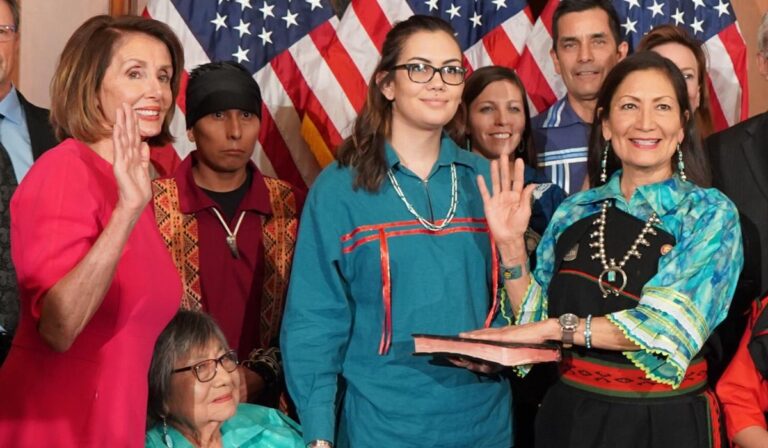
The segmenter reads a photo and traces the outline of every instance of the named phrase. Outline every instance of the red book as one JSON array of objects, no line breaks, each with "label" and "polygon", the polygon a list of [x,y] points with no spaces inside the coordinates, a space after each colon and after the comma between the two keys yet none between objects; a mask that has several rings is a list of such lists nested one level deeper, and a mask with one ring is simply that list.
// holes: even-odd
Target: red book
[{"label": "red book", "polygon": [[465,358],[477,361],[488,362],[509,367],[528,364],[547,362],[557,362],[561,360],[560,346],[554,343],[532,344],[503,342],[471,339],[454,336],[447,336],[424,334],[414,334],[415,351],[413,355],[423,355]]}]

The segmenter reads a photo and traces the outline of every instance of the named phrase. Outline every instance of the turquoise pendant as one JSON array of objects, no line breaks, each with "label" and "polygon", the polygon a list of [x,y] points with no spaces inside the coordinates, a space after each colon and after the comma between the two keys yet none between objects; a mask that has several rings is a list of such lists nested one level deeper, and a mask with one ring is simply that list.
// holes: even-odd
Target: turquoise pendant
[{"label": "turquoise pendant", "polygon": [[609,271],[607,275],[607,280],[610,282],[614,282],[616,278],[615,271]]}]

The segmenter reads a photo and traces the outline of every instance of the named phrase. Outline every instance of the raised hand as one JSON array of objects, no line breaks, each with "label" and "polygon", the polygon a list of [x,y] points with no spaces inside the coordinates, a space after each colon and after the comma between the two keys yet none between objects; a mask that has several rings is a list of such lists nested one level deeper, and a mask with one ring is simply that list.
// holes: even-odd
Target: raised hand
[{"label": "raised hand", "polygon": [[151,179],[149,173],[149,146],[141,140],[138,121],[135,113],[127,104],[123,103],[121,108],[117,109],[115,124],[113,128],[112,139],[114,152],[113,171],[117,182],[119,197],[117,207],[122,207],[132,212],[137,216],[141,213],[152,196],[151,187]]},{"label": "raised hand", "polygon": [[510,171],[507,155],[502,155],[499,159],[491,162],[491,177],[492,193],[488,191],[483,176],[478,176],[477,180],[484,206],[485,215],[490,230],[498,246],[523,242],[523,236],[528,226],[531,214],[531,208],[532,194],[535,184],[524,187],[524,162],[519,157],[514,164],[514,175],[510,181]]}]

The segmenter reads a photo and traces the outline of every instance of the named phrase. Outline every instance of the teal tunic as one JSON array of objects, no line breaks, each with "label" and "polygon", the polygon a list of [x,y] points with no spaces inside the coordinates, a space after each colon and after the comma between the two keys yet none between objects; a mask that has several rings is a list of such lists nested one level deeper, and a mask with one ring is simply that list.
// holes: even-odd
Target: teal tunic
[{"label": "teal tunic", "polygon": [[[277,410],[250,404],[240,404],[235,415],[221,425],[222,443],[223,448],[303,448],[304,444],[302,440],[301,431],[297,424]],[[145,448],[170,448],[164,442],[162,425],[157,425],[146,433]],[[168,425],[167,430],[172,442],[173,448],[189,448],[193,446],[184,436],[172,427]]]},{"label": "teal tunic", "polygon": [[[403,448],[432,446],[509,448],[512,444],[510,387],[507,380],[474,374],[466,369],[437,364],[429,357],[414,357],[413,333],[455,334],[483,326],[493,302],[491,247],[476,178],[479,173],[489,179],[489,163],[480,157],[459,149],[451,140],[444,137],[437,162],[424,182],[400,163],[391,146],[386,148],[387,161],[409,202],[422,217],[432,221],[444,219],[451,203],[451,163],[456,167],[458,182],[458,205],[453,222],[441,231],[431,232],[417,222],[386,177],[377,193],[353,188],[354,170],[333,164],[320,174],[309,193],[302,217],[281,336],[282,351],[288,387],[298,409],[306,441],[322,439],[357,448],[391,446]],[[391,288],[391,347],[379,354],[386,314],[384,302],[387,287]],[[341,415],[337,429],[337,410]]]},{"label": "teal tunic", "polygon": [[612,313],[606,317],[642,349],[624,352],[625,356],[652,380],[675,387],[679,386],[691,361],[698,353],[714,329],[726,316],[743,263],[743,254],[738,213],[733,203],[715,188],[703,189],[690,182],[683,181],[676,175],[665,181],[639,187],[628,202],[620,192],[620,170],[605,185],[575,194],[564,201],[555,213],[537,249],[538,263],[520,310],[516,317],[518,324],[542,320],[548,317],[547,289],[555,271],[555,243],[569,226],[585,217],[598,213],[603,201],[610,199],[617,208],[643,221],[654,211],[661,221],[660,227],[676,239],[674,247],[660,259],[657,273],[643,287],[640,301],[636,307]]}]

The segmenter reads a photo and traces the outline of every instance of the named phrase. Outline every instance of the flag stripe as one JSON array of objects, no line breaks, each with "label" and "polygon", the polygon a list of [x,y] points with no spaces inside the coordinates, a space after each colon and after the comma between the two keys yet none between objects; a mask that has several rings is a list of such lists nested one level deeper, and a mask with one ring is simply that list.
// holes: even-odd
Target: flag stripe
[{"label": "flag stripe", "polygon": [[323,53],[328,67],[333,73],[336,79],[340,80],[340,86],[354,110],[359,112],[362,108],[365,98],[367,90],[367,84],[347,51],[337,37],[334,28],[329,24],[321,26],[310,32],[310,36],[318,49],[324,49]]}]

